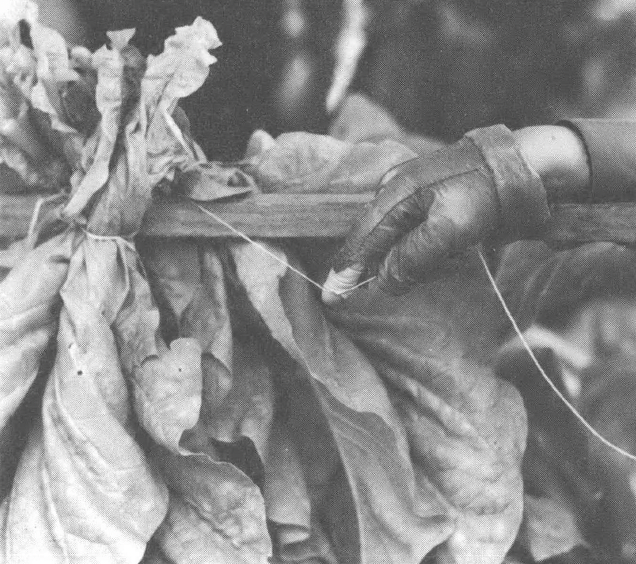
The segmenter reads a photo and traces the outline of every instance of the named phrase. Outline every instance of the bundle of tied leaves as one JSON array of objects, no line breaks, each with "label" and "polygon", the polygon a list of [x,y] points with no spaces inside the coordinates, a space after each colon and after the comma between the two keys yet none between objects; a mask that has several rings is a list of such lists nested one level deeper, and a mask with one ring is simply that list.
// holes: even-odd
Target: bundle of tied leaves
[{"label": "bundle of tied leaves", "polygon": [[[404,299],[380,299],[371,292],[352,300],[347,309],[326,315],[307,283],[263,251],[246,244],[166,240],[136,247],[134,239],[156,186],[207,200],[257,189],[268,191],[372,191],[389,168],[414,156],[399,143],[352,144],[309,134],[285,134],[276,140],[256,132],[238,169],[208,162],[191,137],[177,101],[202,85],[214,60],[208,51],[220,44],[212,24],[202,19],[175,31],[160,55],[145,58],[130,44],[131,30],[110,33],[110,45],[95,52],[68,47],[57,33],[38,23],[34,5],[24,2],[24,10],[1,28],[2,161],[28,186],[56,189],[27,238],[2,256],[14,266],[0,285],[0,473],[5,479],[0,510],[0,563],[189,563],[344,562],[417,564],[428,555],[440,562],[495,564],[503,561],[519,530],[523,508],[521,465],[526,429],[525,411],[516,390],[496,378],[482,362],[495,337],[483,328],[483,282],[469,270]],[[13,476],[9,461],[28,423],[28,434]],[[26,398],[39,415],[31,420],[19,416]],[[291,254],[271,245],[269,251],[300,267]],[[31,46],[24,45],[24,25],[27,21]]]},{"label": "bundle of tied leaves", "polygon": [[[4,429],[36,379],[48,348],[54,347],[54,361],[40,377],[46,379],[38,421],[34,421],[11,486],[0,508],[1,562],[140,562],[149,540],[169,514],[165,529],[182,522],[198,526],[193,508],[184,504],[188,491],[169,501],[168,485],[171,473],[183,473],[182,488],[190,488],[196,499],[199,488],[210,488],[218,498],[219,482],[227,482],[231,491],[224,495],[225,515],[217,533],[240,526],[228,547],[254,561],[269,553],[269,539],[259,524],[264,521],[262,496],[243,474],[205,454],[191,458],[179,441],[184,430],[192,428],[199,418],[202,393],[202,343],[196,338],[176,339],[168,347],[159,332],[159,315],[130,236],[136,233],[155,186],[200,161],[198,150],[174,119],[176,102],[202,85],[214,60],[208,50],[220,44],[212,24],[200,19],[168,39],[162,54],[145,59],[128,44],[132,30],[110,33],[111,46],[92,53],[80,48],[69,53],[62,36],[38,23],[36,7],[28,2],[19,17],[28,22],[33,49],[21,43],[19,18],[2,22],[2,91],[4,114],[3,160],[30,185],[50,187],[50,170],[58,171],[59,202],[20,249],[24,252],[0,287],[0,428]],[[162,473],[139,445],[145,440],[166,452],[157,457],[166,467]],[[215,482],[186,480],[188,469],[198,465],[216,475]],[[94,104],[73,113],[73,99]],[[249,510],[244,520],[232,516]],[[89,123],[98,111],[98,123]]]}]

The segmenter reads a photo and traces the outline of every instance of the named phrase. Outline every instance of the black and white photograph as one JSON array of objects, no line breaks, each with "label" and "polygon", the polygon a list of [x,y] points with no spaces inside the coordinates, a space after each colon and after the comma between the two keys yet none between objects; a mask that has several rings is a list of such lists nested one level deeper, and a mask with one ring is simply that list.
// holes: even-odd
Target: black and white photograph
[{"label": "black and white photograph", "polygon": [[0,0],[0,564],[636,564],[636,0]]}]

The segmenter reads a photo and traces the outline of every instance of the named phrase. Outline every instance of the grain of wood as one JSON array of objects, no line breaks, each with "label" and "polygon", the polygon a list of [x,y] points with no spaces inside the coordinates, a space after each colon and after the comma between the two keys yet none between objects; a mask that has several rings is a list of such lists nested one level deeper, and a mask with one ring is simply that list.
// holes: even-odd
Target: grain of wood
[{"label": "grain of wood", "polygon": [[[275,238],[339,238],[344,237],[365,205],[372,200],[373,194],[258,194],[239,200],[201,204],[250,237]],[[636,203],[613,203],[609,204],[559,204],[551,207],[552,219],[546,233],[546,239],[553,244],[573,244],[598,241],[611,241],[624,244],[636,244]],[[159,199],[147,211],[140,235],[148,237],[194,237],[215,238],[234,237],[228,230],[185,200]],[[12,195],[0,195],[0,238],[17,238],[26,234],[37,196]]]}]

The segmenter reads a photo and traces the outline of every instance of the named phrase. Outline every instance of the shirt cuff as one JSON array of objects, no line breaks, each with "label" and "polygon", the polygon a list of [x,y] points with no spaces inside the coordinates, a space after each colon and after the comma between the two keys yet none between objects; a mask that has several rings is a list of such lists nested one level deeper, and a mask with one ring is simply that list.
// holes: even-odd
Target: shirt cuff
[{"label": "shirt cuff", "polygon": [[569,119],[558,122],[558,124],[569,128],[577,133],[582,139],[587,151],[591,175],[591,197],[593,201],[601,202],[614,201],[630,201],[635,199],[636,195],[636,120],[590,119]]}]

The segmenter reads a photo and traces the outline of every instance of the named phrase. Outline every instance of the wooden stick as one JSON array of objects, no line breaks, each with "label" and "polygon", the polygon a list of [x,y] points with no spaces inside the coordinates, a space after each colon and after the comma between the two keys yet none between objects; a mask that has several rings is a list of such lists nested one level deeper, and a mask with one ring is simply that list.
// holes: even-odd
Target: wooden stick
[{"label": "wooden stick", "polygon": [[[257,194],[237,201],[205,203],[201,204],[250,237],[274,238],[339,238],[345,236],[365,204],[373,199],[372,194]],[[546,240],[559,244],[571,244],[599,241],[611,241],[624,244],[636,244],[636,203],[614,203],[589,205],[579,204],[563,204],[551,206],[553,218],[546,234]],[[228,230],[185,200],[161,200],[154,202],[147,212],[140,234],[147,237],[196,237],[213,238],[234,237]],[[0,238],[18,238],[26,234],[37,196],[0,195]]]}]

